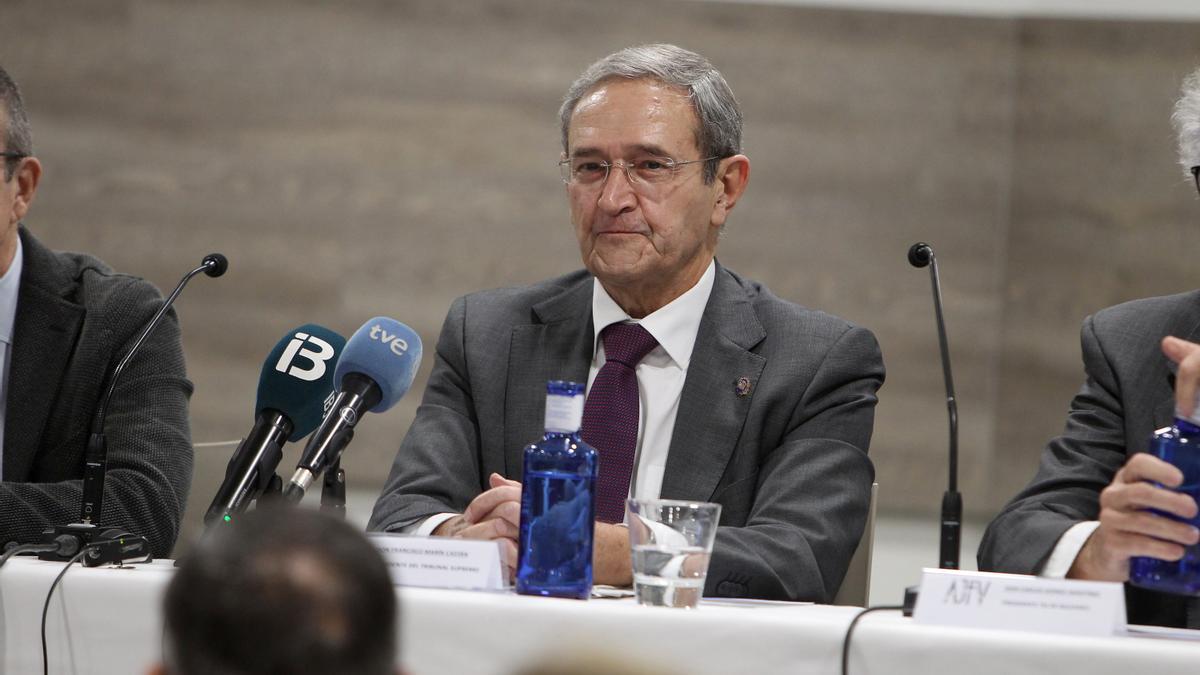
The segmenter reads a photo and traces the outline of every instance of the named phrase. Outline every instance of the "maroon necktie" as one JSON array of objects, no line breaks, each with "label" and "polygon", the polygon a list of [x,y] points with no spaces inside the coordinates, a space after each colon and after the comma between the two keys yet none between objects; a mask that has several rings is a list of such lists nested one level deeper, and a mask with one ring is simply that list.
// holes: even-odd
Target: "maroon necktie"
[{"label": "maroon necktie", "polygon": [[635,367],[659,342],[639,324],[617,323],[603,329],[600,336],[604,345],[606,361],[597,374],[586,400],[581,429],[583,440],[598,450],[600,460],[596,504],[596,518],[602,522],[619,523],[623,521],[636,449],[639,421],[639,395]]}]

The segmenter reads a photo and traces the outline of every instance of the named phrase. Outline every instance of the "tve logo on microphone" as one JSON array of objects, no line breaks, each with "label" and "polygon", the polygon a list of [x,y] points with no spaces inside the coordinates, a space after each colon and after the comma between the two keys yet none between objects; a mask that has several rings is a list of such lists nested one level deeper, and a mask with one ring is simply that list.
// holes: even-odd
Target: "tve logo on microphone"
[{"label": "tve logo on microphone", "polygon": [[[334,357],[336,350],[330,343],[322,339],[303,332],[297,332],[292,340],[284,350],[274,369],[305,381],[315,381],[323,377],[327,369],[327,362]],[[307,368],[293,363],[298,359],[304,359],[308,361]]]},{"label": "tve logo on microphone", "polygon": [[391,351],[398,356],[404,356],[407,352],[409,347],[407,342],[397,334],[390,334],[377,323],[370,328],[369,337],[373,340],[377,340],[385,344],[390,346]]}]

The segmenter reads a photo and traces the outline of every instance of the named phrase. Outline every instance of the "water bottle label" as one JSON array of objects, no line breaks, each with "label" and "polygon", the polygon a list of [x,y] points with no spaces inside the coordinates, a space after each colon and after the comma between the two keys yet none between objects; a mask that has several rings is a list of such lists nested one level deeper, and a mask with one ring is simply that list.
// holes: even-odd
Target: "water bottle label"
[{"label": "water bottle label", "polygon": [[579,430],[581,426],[585,397],[581,395],[577,396],[566,396],[548,395],[546,400],[545,419],[544,429],[549,432],[562,433],[572,433]]}]

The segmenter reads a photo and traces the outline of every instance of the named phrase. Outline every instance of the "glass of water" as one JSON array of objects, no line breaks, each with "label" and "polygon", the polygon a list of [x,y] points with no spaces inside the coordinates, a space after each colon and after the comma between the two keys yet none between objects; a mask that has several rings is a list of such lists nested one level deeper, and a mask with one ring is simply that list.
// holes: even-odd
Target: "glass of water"
[{"label": "glass of water", "polygon": [[660,499],[629,499],[629,531],[635,592],[640,605],[695,608],[703,593],[706,575],[721,511],[720,504]]}]

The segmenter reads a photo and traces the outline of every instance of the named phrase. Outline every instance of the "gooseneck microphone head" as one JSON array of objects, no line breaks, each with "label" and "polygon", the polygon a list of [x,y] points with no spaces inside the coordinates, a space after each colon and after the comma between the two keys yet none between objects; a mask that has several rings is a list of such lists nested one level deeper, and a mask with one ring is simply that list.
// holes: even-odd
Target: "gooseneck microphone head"
[{"label": "gooseneck microphone head", "polygon": [[917,268],[922,268],[928,266],[933,259],[934,255],[932,248],[927,243],[921,242],[917,242],[912,245],[908,252],[908,260],[911,265]]},{"label": "gooseneck microphone head", "polygon": [[222,276],[228,270],[228,259],[221,253],[214,252],[209,254],[202,259],[202,264],[205,274],[213,278]]},{"label": "gooseneck microphone head", "polygon": [[296,441],[310,434],[321,422],[326,404],[335,390],[334,365],[345,344],[345,338],[329,329],[313,324],[305,324],[289,332],[275,345],[264,362],[259,380],[254,425],[229,461],[224,479],[204,516],[205,525],[230,521],[245,510],[268,490],[282,456],[282,447],[288,441]]},{"label": "gooseneck microphone head", "polygon": [[314,479],[340,459],[341,453],[353,438],[354,428],[365,412],[385,412],[397,403],[411,387],[422,356],[422,343],[415,331],[398,321],[385,317],[375,317],[364,324],[349,339],[338,361],[334,376],[339,385],[336,399],[321,425],[309,440],[284,495],[285,500],[298,502]]}]

